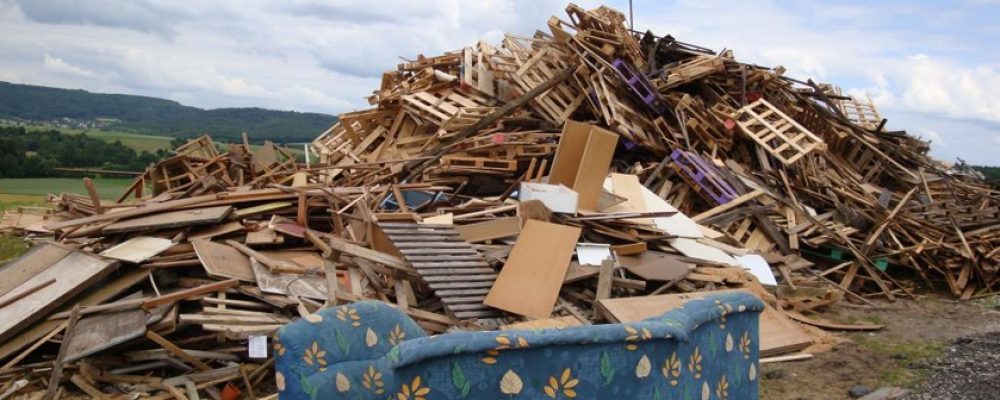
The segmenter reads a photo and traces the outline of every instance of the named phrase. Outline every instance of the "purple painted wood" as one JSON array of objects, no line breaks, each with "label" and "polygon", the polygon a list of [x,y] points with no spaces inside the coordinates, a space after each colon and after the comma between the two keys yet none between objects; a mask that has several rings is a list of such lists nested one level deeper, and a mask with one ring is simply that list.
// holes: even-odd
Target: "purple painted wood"
[{"label": "purple painted wood", "polygon": [[689,181],[702,189],[698,192],[705,194],[719,205],[725,204],[739,196],[737,192],[729,185],[714,166],[706,161],[696,154],[684,151],[680,149],[675,149],[671,154],[671,158],[674,162],[676,167],[685,174]]},{"label": "purple painted wood", "polygon": [[618,74],[632,90],[646,105],[649,109],[658,114],[662,114],[665,108],[659,101],[654,88],[647,78],[633,69],[628,63],[619,58],[613,61],[612,65]]}]

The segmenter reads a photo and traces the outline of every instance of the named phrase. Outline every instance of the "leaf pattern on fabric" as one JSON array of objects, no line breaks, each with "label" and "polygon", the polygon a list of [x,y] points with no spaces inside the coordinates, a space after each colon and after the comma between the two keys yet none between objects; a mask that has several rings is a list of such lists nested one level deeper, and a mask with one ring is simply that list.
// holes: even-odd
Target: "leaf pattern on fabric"
[{"label": "leaf pattern on fabric", "polygon": [[601,353],[600,366],[600,371],[605,381],[605,386],[610,385],[614,378],[614,370],[611,359],[608,353],[605,351]]},{"label": "leaf pattern on fabric", "polygon": [[572,372],[570,368],[565,368],[557,380],[556,376],[550,376],[547,383],[543,389],[544,393],[549,397],[553,399],[560,398],[561,395],[568,399],[573,399],[577,397],[577,393],[575,388],[579,383],[579,379],[573,377]]},{"label": "leaf pattern on fabric", "polygon": [[681,364],[677,351],[674,351],[670,357],[665,360],[664,365],[661,369],[662,374],[668,379],[671,386],[677,386],[679,383],[679,379],[682,371]]},{"label": "leaf pattern on fabric", "polygon": [[409,385],[405,383],[401,386],[400,390],[395,396],[397,400],[426,400],[426,396],[432,391],[429,387],[421,387],[421,378],[418,374]]},{"label": "leaf pattern on fabric", "polygon": [[509,370],[501,377],[500,386],[501,393],[509,395],[518,395],[523,389],[523,383],[519,375],[517,375],[513,370]]},{"label": "leaf pattern on fabric", "polygon": [[689,358],[688,367],[689,372],[693,373],[695,379],[700,379],[701,377],[702,367],[701,363],[702,361],[702,357],[698,346],[697,345]]},{"label": "leaf pattern on fabric", "polygon": [[378,395],[385,394],[384,383],[382,380],[382,373],[377,371],[374,367],[370,365],[363,375],[362,378],[362,385],[368,390]]},{"label": "leaf pattern on fabric", "polygon": [[635,371],[636,377],[641,378],[639,379],[648,377],[652,369],[651,361],[649,359],[647,355],[643,354],[635,367]]},{"label": "leaf pattern on fabric", "polygon": [[453,365],[451,377],[452,377],[452,382],[456,389],[459,390],[461,397],[463,398],[467,396],[471,389],[471,384],[466,377],[465,373],[461,368],[458,363],[454,363]]}]

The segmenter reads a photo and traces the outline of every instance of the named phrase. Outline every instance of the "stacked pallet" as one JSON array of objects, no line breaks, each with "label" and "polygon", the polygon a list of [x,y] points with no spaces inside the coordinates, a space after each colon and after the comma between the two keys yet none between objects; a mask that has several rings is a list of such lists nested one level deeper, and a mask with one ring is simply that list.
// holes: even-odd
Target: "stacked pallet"
[{"label": "stacked pallet", "polygon": [[255,398],[267,394],[273,361],[265,343],[280,325],[327,307],[362,300],[380,300],[401,309],[428,332],[551,327],[635,320],[658,314],[706,292],[728,289],[751,290],[770,305],[762,317],[762,350],[768,355],[803,349],[814,339],[798,322],[836,330],[875,329],[879,326],[835,324],[807,314],[843,300],[863,305],[873,297],[912,297],[919,289],[942,289],[963,300],[995,294],[1000,264],[1000,194],[975,177],[928,157],[928,145],[900,131],[887,131],[873,104],[846,96],[832,85],[784,77],[783,70],[738,62],[732,51],[718,53],[665,36],[629,31],[622,13],[606,7],[589,10],[570,4],[567,21],[553,16],[533,37],[506,36],[498,46],[483,42],[438,56],[420,56],[383,74],[381,85],[368,98],[372,108],[348,113],[307,147],[305,160],[276,145],[218,144],[206,136],[191,141],[145,171],[117,201],[102,200],[89,182],[89,195],[53,194],[51,209],[23,209],[6,213],[0,227],[38,243],[25,256],[0,268],[0,392],[49,396],[68,391],[105,399],[143,392],[154,398],[222,397],[237,390]]}]

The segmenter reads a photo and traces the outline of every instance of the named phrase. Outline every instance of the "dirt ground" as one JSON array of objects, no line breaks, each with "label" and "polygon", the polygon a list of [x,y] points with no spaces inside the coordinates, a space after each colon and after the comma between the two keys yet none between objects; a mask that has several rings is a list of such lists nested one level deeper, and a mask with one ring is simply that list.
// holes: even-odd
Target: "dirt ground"
[{"label": "dirt ground", "polygon": [[[874,332],[836,333],[837,337],[843,341],[805,361],[764,364],[760,399],[772,400],[800,400],[849,399],[848,390],[859,385],[875,390],[883,386],[895,386],[913,390],[917,393],[913,398],[958,399],[984,399],[996,397],[964,396],[953,391],[943,392],[941,383],[948,366],[955,362],[949,360],[949,354],[976,337],[1000,332],[1000,299],[996,298],[970,302],[961,302],[935,297],[929,297],[916,301],[876,302],[878,309],[863,309],[835,306],[821,316],[832,321],[847,323],[873,323],[886,325],[883,330]],[[971,351],[981,351],[982,345],[996,342],[977,340]],[[975,364],[977,357],[969,356],[964,359]],[[983,368],[1000,369],[995,365],[982,365]],[[968,351],[969,345],[959,349]],[[999,346],[992,351],[1000,352]]]}]

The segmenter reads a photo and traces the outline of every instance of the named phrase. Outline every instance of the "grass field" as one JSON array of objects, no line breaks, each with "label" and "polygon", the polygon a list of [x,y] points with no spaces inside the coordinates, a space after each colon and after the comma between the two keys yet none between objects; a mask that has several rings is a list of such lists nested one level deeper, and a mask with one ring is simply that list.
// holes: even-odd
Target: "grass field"
[{"label": "grass field", "polygon": [[[23,254],[30,246],[28,242],[17,236],[5,234],[0,234],[0,264],[4,263]],[[44,197],[35,195],[4,194],[0,194],[0,215],[2,215],[4,210],[8,210],[23,206],[45,206]]]},{"label": "grass field", "polygon": [[171,150],[170,142],[173,138],[165,136],[146,135],[120,131],[87,130],[58,128],[32,125],[25,128],[29,131],[34,131],[56,129],[63,133],[72,134],[78,134],[85,133],[90,137],[102,140],[108,142],[121,141],[123,145],[133,149],[138,152],[147,151],[154,154],[158,149]]},{"label": "grass field", "polygon": [[[70,193],[87,194],[81,178],[37,178],[11,179],[0,179],[0,195],[16,195],[43,196],[47,194]],[[99,178],[93,180],[99,195],[102,199],[116,200],[132,183],[133,179],[115,178]]]}]

